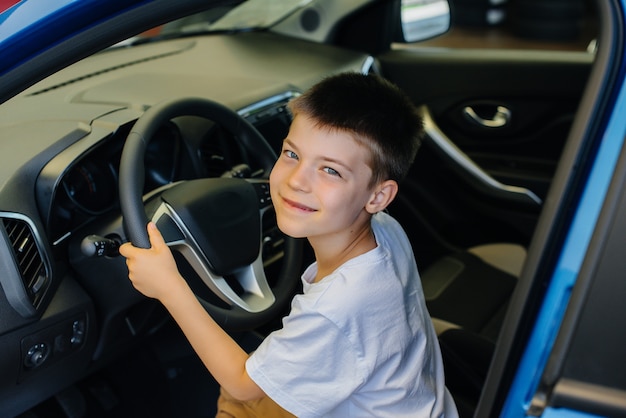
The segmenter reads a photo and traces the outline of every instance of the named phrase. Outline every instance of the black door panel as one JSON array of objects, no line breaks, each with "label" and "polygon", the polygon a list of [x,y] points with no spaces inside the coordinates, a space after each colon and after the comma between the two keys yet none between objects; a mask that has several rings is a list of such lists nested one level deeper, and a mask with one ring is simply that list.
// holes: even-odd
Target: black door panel
[{"label": "black door panel", "polygon": [[[573,119],[579,97],[572,99],[544,99],[497,97],[488,101],[479,99],[468,100],[455,104],[445,104],[440,107],[435,106],[431,107],[435,120],[444,132],[479,165],[495,178],[502,182],[528,188],[540,197],[544,198]],[[468,111],[476,109],[476,113],[480,112],[491,113],[497,108],[506,109],[508,116],[507,122],[501,126],[494,127],[482,125],[468,115]],[[489,121],[489,116],[484,117]]]},{"label": "black door panel", "polygon": [[[452,248],[463,248],[489,242],[513,242],[527,246],[576,111],[593,62],[593,55],[583,52],[488,50],[440,48],[416,48],[389,51],[378,57],[382,74],[405,90],[430,117],[434,126],[463,158],[447,155],[431,132],[420,152],[409,177],[401,188],[402,198],[391,208],[416,240],[416,251],[425,264]],[[479,174],[474,173],[463,165],[474,167]]]}]

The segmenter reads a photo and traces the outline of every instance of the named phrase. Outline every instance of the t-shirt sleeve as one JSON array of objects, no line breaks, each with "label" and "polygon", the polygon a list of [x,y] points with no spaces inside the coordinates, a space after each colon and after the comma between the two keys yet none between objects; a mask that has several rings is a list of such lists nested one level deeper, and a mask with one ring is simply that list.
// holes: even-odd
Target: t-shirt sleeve
[{"label": "t-shirt sleeve", "polygon": [[350,395],[365,379],[359,367],[359,354],[347,335],[326,317],[318,313],[306,313],[288,317],[283,329],[270,334],[248,360],[246,366],[248,374],[264,391],[268,396],[285,409],[301,418],[319,416],[332,409]]}]

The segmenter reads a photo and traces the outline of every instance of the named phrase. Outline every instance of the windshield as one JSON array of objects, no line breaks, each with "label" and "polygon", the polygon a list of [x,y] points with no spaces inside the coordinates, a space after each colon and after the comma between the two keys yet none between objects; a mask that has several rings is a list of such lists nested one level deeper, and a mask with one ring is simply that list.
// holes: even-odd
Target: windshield
[{"label": "windshield", "polygon": [[239,31],[269,28],[301,8],[312,2],[314,0],[248,0],[234,7],[218,7],[190,16],[183,18],[165,25],[161,33],[165,35],[178,34],[191,34],[201,32],[212,32]]}]

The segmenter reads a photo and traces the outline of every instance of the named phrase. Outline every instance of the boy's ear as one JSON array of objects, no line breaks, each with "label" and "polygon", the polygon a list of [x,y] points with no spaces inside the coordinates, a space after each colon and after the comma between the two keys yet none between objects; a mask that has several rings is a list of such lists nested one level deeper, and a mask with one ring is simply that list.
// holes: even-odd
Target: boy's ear
[{"label": "boy's ear", "polygon": [[386,180],[376,186],[373,191],[372,195],[365,208],[369,213],[374,214],[383,210],[393,201],[398,191],[398,185],[396,181],[392,180]]}]

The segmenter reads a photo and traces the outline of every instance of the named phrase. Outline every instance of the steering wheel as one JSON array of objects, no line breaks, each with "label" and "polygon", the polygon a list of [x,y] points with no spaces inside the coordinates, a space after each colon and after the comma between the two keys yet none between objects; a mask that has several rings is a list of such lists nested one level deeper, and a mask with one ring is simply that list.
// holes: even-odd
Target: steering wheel
[{"label": "steering wheel", "polygon": [[[229,108],[210,100],[199,98],[184,98],[164,102],[151,107],[138,119],[127,138],[121,158],[119,178],[120,201],[126,234],[133,245],[143,248],[150,247],[146,226],[149,219],[155,222],[169,247],[182,255],[195,274],[221,302],[202,296],[194,289],[196,296],[207,311],[220,325],[230,330],[251,329],[272,319],[289,301],[299,282],[303,248],[301,240],[285,237],[284,252],[281,268],[271,287],[266,277],[262,255],[262,216],[272,208],[268,178],[277,155],[260,133],[248,122]],[[232,178],[206,178],[175,183],[163,189],[144,203],[144,156],[147,145],[162,124],[178,116],[198,116],[206,118],[220,125],[234,136],[240,145],[256,158],[264,170],[263,177],[254,179]],[[186,281],[190,280],[181,269]]]}]

